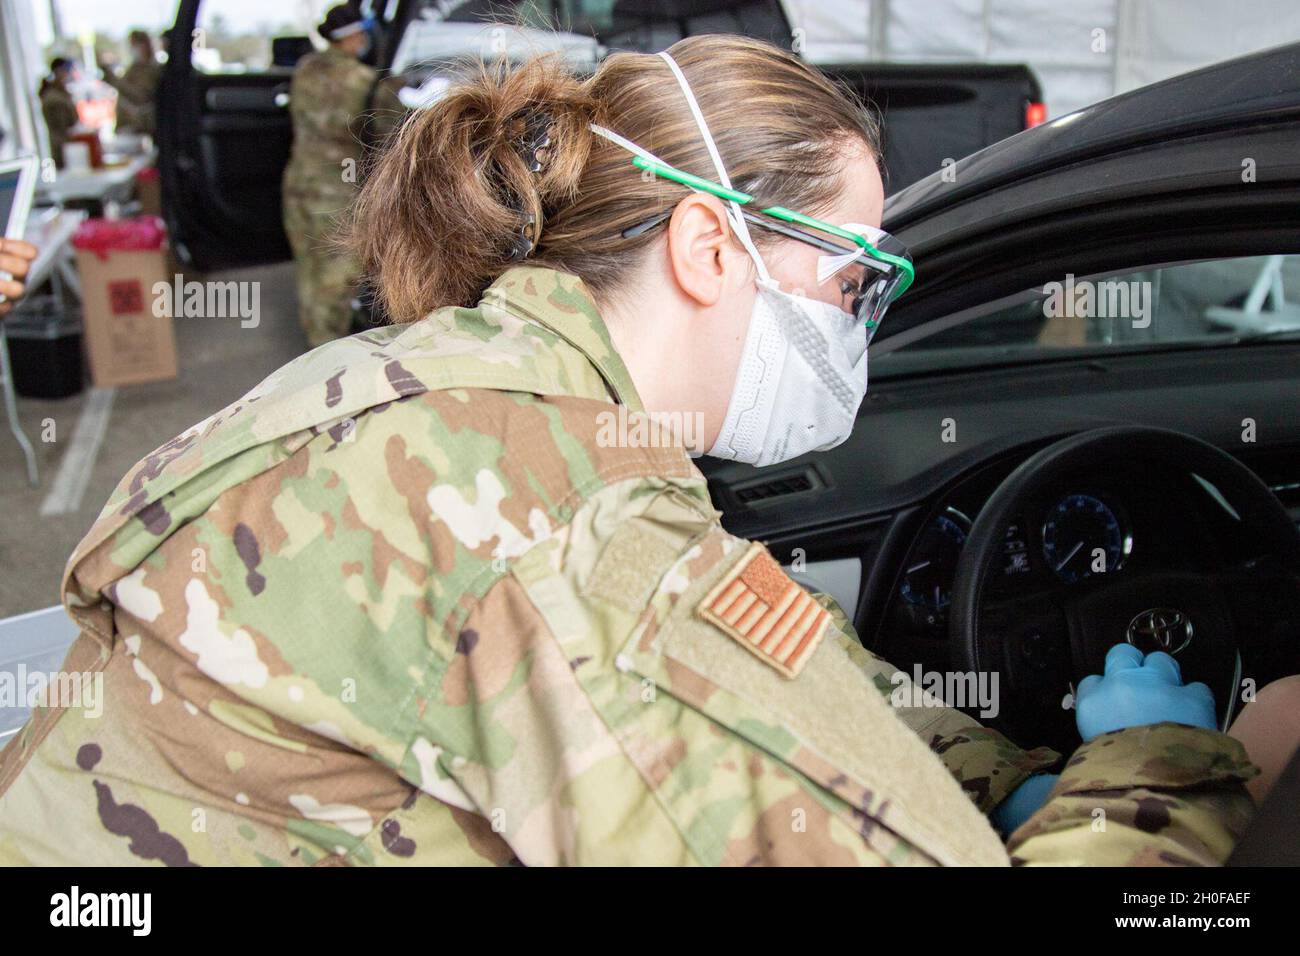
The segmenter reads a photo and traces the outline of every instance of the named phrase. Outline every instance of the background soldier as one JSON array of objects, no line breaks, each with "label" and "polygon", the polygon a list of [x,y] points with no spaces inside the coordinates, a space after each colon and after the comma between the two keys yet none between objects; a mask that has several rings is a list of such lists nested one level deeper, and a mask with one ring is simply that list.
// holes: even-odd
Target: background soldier
[{"label": "background soldier", "polygon": [[163,67],[155,59],[152,41],[147,31],[136,29],[128,37],[133,60],[119,78],[111,66],[101,61],[104,80],[118,91],[118,119],[117,128],[121,131],[153,135],[156,128],[156,97]]},{"label": "background soldier", "polygon": [[[293,149],[283,182],[283,220],[295,258],[301,323],[313,348],[349,333],[352,314],[352,297],[360,273],[354,259],[333,246],[336,221],[354,199],[365,140],[366,115],[377,77],[375,71],[359,61],[369,47],[369,38],[358,10],[348,3],[331,8],[317,31],[330,43],[326,50],[304,56],[296,66],[290,88],[290,107],[294,132]],[[386,109],[376,112],[389,119],[397,113]]]},{"label": "background soldier", "polygon": [[73,128],[79,122],[76,106],[68,87],[73,72],[73,61],[64,57],[56,57],[51,62],[49,75],[42,79],[38,92],[43,117],[47,127],[52,158],[59,169],[64,165],[63,148]]}]

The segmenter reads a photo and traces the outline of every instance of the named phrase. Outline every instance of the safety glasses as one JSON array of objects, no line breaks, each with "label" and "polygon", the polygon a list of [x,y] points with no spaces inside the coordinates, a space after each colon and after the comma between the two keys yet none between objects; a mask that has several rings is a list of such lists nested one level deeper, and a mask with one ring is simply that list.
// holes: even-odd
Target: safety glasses
[{"label": "safety glasses", "polygon": [[[833,256],[855,257],[846,259],[845,266],[863,266],[863,277],[854,295],[852,311],[872,331],[878,326],[888,306],[905,292],[915,277],[910,256],[902,242],[880,230],[870,230],[870,235],[862,235],[780,206],[772,206],[755,211],[741,210],[747,223],[811,245]],[[687,187],[742,205],[752,203],[753,197],[670,166],[654,163],[636,155],[631,161],[636,168]],[[624,230],[621,234],[625,239],[639,236],[668,220],[673,210],[669,210]],[[848,247],[808,230],[813,230],[846,242]]]}]

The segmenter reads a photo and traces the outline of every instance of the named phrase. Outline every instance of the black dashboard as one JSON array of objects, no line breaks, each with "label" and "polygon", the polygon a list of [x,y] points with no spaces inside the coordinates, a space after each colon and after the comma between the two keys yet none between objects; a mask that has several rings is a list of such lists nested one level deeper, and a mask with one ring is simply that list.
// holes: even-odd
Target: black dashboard
[{"label": "black dashboard", "polygon": [[[1220,447],[1251,468],[1300,519],[1300,346],[1279,343],[1271,346],[1122,357],[873,382],[852,438],[837,448],[765,469],[701,459],[725,524],[732,533],[765,541],[781,562],[854,562],[859,578],[849,612],[864,644],[899,667],[948,668],[948,603],[958,554],[981,507],[1006,476],[1030,455],[1063,436],[1102,425],[1137,424],[1183,431]],[[986,586],[990,601],[1087,586],[1099,574],[1115,577],[1154,569],[1200,571],[1200,564],[1240,560],[1251,544],[1234,538],[1230,506],[1177,463],[1103,461],[1045,490],[1003,529],[1001,567]],[[1257,607],[1258,628],[1250,640],[1254,671],[1265,676],[1300,669],[1300,634],[1280,633],[1285,616]]]},{"label": "black dashboard", "polygon": [[[1117,576],[1142,568],[1201,570],[1193,556],[1207,551],[1222,523],[1214,512],[1223,507],[1214,490],[1172,468],[1164,475],[1141,465],[1108,464],[1059,484],[1033,502],[1003,529],[1000,564],[988,585],[991,600],[1052,590],[1059,585],[1081,586],[1099,574]],[[1007,462],[979,470],[958,484],[928,511],[899,568],[898,582],[889,600],[884,625],[886,632],[914,634],[920,639],[946,640],[952,580],[972,519],[1011,468]]]}]

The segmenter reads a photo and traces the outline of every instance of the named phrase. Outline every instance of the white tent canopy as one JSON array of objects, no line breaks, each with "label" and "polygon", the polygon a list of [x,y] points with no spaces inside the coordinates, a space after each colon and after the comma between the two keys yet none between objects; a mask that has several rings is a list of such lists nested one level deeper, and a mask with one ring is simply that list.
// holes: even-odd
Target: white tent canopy
[{"label": "white tent canopy", "polygon": [[[1240,0],[1230,5],[1217,0],[951,0],[784,0],[801,52],[815,62],[963,62],[1028,63],[1040,80],[1050,116],[1056,117],[1112,95],[1224,59],[1300,39],[1300,4],[1293,0]],[[43,127],[33,110],[35,85],[43,69],[35,5],[47,0],[0,0],[0,52],[3,80],[0,92],[0,125],[6,133],[0,156],[21,152],[43,152]],[[219,12],[224,0],[207,0],[205,5]]]},{"label": "white tent canopy", "polygon": [[1239,0],[1231,5],[1218,0],[975,0],[786,0],[787,11],[803,42],[803,53],[817,63],[860,61],[1027,63],[1041,82],[1050,117],[1056,117],[1112,95],[1229,58],[1300,39],[1300,4],[1293,0]]}]

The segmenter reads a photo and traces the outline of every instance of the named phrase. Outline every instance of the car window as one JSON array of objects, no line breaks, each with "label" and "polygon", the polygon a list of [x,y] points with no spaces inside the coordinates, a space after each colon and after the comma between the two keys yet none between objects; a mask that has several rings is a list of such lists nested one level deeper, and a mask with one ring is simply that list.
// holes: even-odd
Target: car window
[{"label": "car window", "polygon": [[266,72],[274,67],[273,42],[276,38],[306,38],[319,50],[325,45],[315,30],[329,8],[339,0],[296,0],[292,4],[268,3],[263,0],[203,0],[199,7],[199,16],[192,42],[191,60],[197,70],[207,73]]},{"label": "car window", "polygon": [[[703,4],[704,9],[692,9],[690,4],[664,3],[659,0],[455,0],[420,0],[416,16],[407,26],[392,65],[393,72],[409,72],[424,64],[463,55],[523,55],[541,50],[557,49],[572,60],[594,62],[598,56],[598,44],[608,50],[661,51],[685,36],[709,33],[734,33],[766,39],[789,49],[791,43],[790,27],[778,0],[736,0],[723,4]],[[557,30],[561,38],[550,35]]]},{"label": "car window", "polygon": [[872,353],[872,375],[895,374],[1014,360],[1029,361],[1066,354],[1186,344],[1229,344],[1246,336],[1300,330],[1300,255],[1276,255],[1172,264],[1131,272],[1085,277],[1068,276],[949,320],[938,319],[884,341]]},{"label": "car window", "polygon": [[490,22],[415,20],[406,27],[392,62],[392,72],[420,81],[425,68],[436,68],[448,62],[469,58],[522,60],[537,53],[556,53],[578,69],[592,69],[599,58],[599,47],[594,39],[577,33],[555,32],[546,29]]}]

